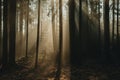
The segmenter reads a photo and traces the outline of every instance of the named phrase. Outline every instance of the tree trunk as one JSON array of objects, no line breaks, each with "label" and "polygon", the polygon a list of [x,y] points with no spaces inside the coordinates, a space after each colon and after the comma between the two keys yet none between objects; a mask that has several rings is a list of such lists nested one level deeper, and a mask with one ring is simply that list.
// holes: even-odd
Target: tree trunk
[{"label": "tree trunk", "polygon": [[35,64],[35,68],[37,68],[38,64],[38,59],[39,47],[39,38],[40,34],[39,36],[40,30],[40,7],[41,3],[40,5],[41,1],[39,0],[38,1],[38,20],[37,31],[37,35],[36,48],[36,53]]},{"label": "tree trunk", "polygon": [[1,36],[1,29],[2,31],[1,27],[2,29],[1,22],[1,15],[2,17],[1,13],[2,9],[1,11],[1,5],[2,1],[0,0],[0,38]]},{"label": "tree trunk", "polygon": [[113,16],[111,17],[113,17],[112,24],[112,47],[114,47],[114,36],[115,24],[115,18],[114,14],[115,15],[114,11],[115,5],[115,0],[113,0],[113,12],[112,10]]},{"label": "tree trunk", "polygon": [[62,49],[63,35],[63,29],[61,28],[63,28],[62,15],[62,0],[59,0],[59,51],[57,57],[58,58],[57,61],[58,61],[57,70],[55,77],[55,80],[60,80],[61,70],[61,59],[62,53]]},{"label": "tree trunk", "polygon": [[88,24],[89,20],[88,21],[89,18],[88,5],[88,0],[86,0],[86,12],[88,15],[86,15],[86,27],[87,25],[86,30],[86,45],[87,47],[86,48],[89,53],[89,48],[92,47],[88,45],[90,45],[89,39],[90,41],[90,34],[89,36],[90,32],[90,30],[89,32],[90,28]]},{"label": "tree trunk", "polygon": [[100,0],[99,0],[98,5],[98,53],[101,53],[101,31],[100,18]]},{"label": "tree trunk", "polygon": [[28,33],[29,27],[28,29],[29,25],[29,0],[28,0],[27,5],[27,19],[26,23],[27,21],[26,30],[26,59],[28,56]]},{"label": "tree trunk", "polygon": [[2,17],[1,10],[2,12],[1,7],[1,2],[2,4],[1,0],[0,0],[0,55],[1,53],[1,35],[2,31],[1,30],[2,30],[1,21],[1,15]]},{"label": "tree trunk", "polygon": [[79,15],[80,13],[79,18],[79,33],[81,29],[80,30],[81,26],[82,18],[81,20],[82,16],[81,13],[82,15],[82,0],[79,0]]},{"label": "tree trunk", "polygon": [[3,45],[2,43],[3,48],[2,59],[2,68],[3,70],[6,69],[8,62],[8,0],[4,0],[3,3],[4,8],[3,11]]},{"label": "tree trunk", "polygon": [[[79,56],[78,57],[79,53],[78,49],[79,47],[78,48],[79,42],[77,38],[78,37],[76,33],[76,29],[75,18],[75,1],[73,0],[69,0],[69,25],[70,29],[69,27],[70,31],[70,51],[71,59],[71,63],[72,65],[76,64],[80,64],[76,62],[80,59],[78,58]],[[81,28],[81,21],[79,25],[80,25],[80,30],[79,33],[81,30],[82,26]],[[81,20],[81,11],[80,13],[80,22]],[[80,32],[80,37],[81,37],[81,33]],[[81,1],[80,0],[80,2],[81,2]],[[81,8],[81,7],[80,6],[80,8]],[[81,43],[80,42],[80,44],[81,44]],[[81,45],[81,47],[82,47],[82,46]]]},{"label": "tree trunk", "polygon": [[79,18],[79,35],[80,41],[79,43],[80,47],[80,51],[82,48],[82,44],[81,46],[82,42],[82,0],[79,0],[79,15],[80,13]]},{"label": "tree trunk", "polygon": [[117,39],[116,37],[117,41],[117,46],[119,52],[119,0],[117,0]]},{"label": "tree trunk", "polygon": [[2,31],[1,20],[2,22],[1,17],[2,15],[1,14],[2,8],[1,10],[1,5],[2,1],[0,0],[0,66],[1,64],[1,60],[2,48]]},{"label": "tree trunk", "polygon": [[[9,0],[9,63],[11,66],[15,65],[15,47],[16,37],[15,33],[16,35],[16,0]],[[11,19],[12,19],[12,20],[11,21]]]},{"label": "tree trunk", "polygon": [[110,34],[109,30],[110,32],[109,23],[109,0],[104,0],[104,48],[105,54],[107,57],[109,61],[110,59],[109,51],[110,49]]}]

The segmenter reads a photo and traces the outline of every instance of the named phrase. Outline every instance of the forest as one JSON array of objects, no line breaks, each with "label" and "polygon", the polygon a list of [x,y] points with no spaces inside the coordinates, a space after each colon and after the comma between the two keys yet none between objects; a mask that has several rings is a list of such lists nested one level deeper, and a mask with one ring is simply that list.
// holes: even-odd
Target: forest
[{"label": "forest", "polygon": [[0,0],[0,80],[119,80],[120,78],[120,27],[119,29],[120,23],[120,0]]}]

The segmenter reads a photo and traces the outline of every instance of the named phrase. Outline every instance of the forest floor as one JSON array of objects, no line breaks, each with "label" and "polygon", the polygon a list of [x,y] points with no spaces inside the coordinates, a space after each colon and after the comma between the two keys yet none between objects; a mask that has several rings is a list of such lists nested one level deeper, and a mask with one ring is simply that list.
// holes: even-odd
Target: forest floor
[{"label": "forest floor", "polygon": [[[120,67],[116,65],[117,66],[108,66],[92,65],[86,65],[79,67],[71,66],[71,68],[68,66],[62,68],[60,80],[120,80]],[[33,68],[35,67],[30,65],[32,64],[30,60],[34,58],[30,57],[28,59],[24,58],[20,59],[17,63],[17,64],[20,65],[19,67],[10,71],[0,75],[0,80],[54,80],[54,79],[56,72],[56,67],[50,66],[48,63],[49,67],[45,68],[47,66],[44,64],[37,65],[40,66],[36,69]]]}]

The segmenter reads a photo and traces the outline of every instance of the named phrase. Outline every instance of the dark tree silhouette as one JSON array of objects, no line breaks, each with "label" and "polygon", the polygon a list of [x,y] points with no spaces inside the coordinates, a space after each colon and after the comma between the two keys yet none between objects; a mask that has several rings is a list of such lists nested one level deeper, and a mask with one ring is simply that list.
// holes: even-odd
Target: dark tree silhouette
[{"label": "dark tree silhouette", "polygon": [[110,33],[109,20],[110,20],[109,17],[109,0],[104,0],[104,48],[105,54],[103,54],[108,56],[106,57],[110,63],[109,59],[110,61],[110,56],[109,52],[110,48]]},{"label": "dark tree silhouette", "polygon": [[0,0],[0,35],[1,33],[1,15],[2,17],[1,13],[2,9],[1,10],[1,5],[2,1]]},{"label": "dark tree silhouette", "polygon": [[[2,51],[2,31],[1,20],[2,20],[1,17],[2,16],[1,11],[2,11],[1,6],[2,1],[0,0],[0,56],[1,58]],[[0,66],[1,64],[1,59],[0,60]]]},{"label": "dark tree silhouette", "polygon": [[82,37],[81,31],[82,33],[81,29],[82,31],[82,0],[79,0],[79,33],[80,43],[79,41],[80,45],[79,43],[80,47],[81,50],[82,46],[81,43],[82,41],[81,37],[82,39],[81,35]]},{"label": "dark tree silhouette", "polygon": [[26,23],[27,21],[26,30],[26,59],[28,56],[28,36],[29,24],[29,0],[27,2],[27,9],[26,7],[27,11],[27,20]]},{"label": "dark tree silhouette", "polygon": [[62,15],[62,0],[59,0],[59,51],[57,57],[57,63],[58,61],[57,66],[57,71],[55,76],[55,80],[60,80],[61,70],[61,62],[62,50],[63,36],[63,28]]},{"label": "dark tree silhouette", "polygon": [[[16,0],[9,0],[9,62],[10,66],[16,65],[15,64],[15,47],[16,37],[15,33],[16,35]],[[12,20],[11,21],[11,19],[12,19]]]},{"label": "dark tree silhouette", "polygon": [[[70,52],[71,56],[71,64],[77,64],[79,60],[78,59],[79,56],[78,55],[79,53],[77,49],[78,49],[79,41],[77,44],[76,41],[77,43],[76,32],[75,18],[75,1],[73,0],[69,0],[69,20],[70,34],[70,50],[71,54]],[[82,28],[81,26],[79,27]],[[81,25],[81,21],[80,24]],[[81,13],[81,12],[80,11],[80,13]],[[81,35],[81,34],[80,33],[80,35]]]},{"label": "dark tree silhouette", "polygon": [[101,43],[102,45],[101,38],[101,28],[100,17],[100,13],[101,15],[100,10],[100,0],[98,2],[98,53],[101,53]]},{"label": "dark tree silhouette", "polygon": [[113,16],[112,25],[112,47],[114,47],[114,36],[115,24],[115,13],[114,12],[115,8],[114,10],[115,6],[115,0],[113,0],[113,6],[112,11],[113,15],[112,18]]},{"label": "dark tree silhouette", "polygon": [[119,51],[119,0],[117,0],[117,47]]},{"label": "dark tree silhouette", "polygon": [[38,59],[39,47],[39,39],[40,27],[40,5],[41,1],[39,0],[38,1],[38,19],[37,32],[37,36],[36,47],[36,51],[35,64],[35,68],[37,68],[38,64]]},{"label": "dark tree silhouette", "polygon": [[3,3],[4,8],[3,11],[3,47],[2,60],[2,68],[3,70],[6,69],[8,61],[8,0],[4,0]]}]

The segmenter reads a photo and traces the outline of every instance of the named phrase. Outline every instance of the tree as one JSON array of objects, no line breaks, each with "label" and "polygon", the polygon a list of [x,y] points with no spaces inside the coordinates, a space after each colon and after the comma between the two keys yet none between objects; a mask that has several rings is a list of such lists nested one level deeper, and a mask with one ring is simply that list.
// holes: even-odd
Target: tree
[{"label": "tree", "polygon": [[117,0],[117,47],[119,51],[119,0]]},{"label": "tree", "polygon": [[80,43],[79,41],[80,45],[79,43],[80,47],[81,50],[82,46],[82,44],[81,46],[82,40],[82,32],[81,34],[82,30],[82,0],[79,0],[79,33]]},{"label": "tree", "polygon": [[63,28],[62,15],[62,0],[59,0],[59,51],[57,57],[58,64],[57,67],[57,71],[55,76],[55,80],[60,80],[61,70],[61,59],[62,53],[62,49],[63,35],[63,29],[61,28]]},{"label": "tree", "polygon": [[[79,15],[80,13],[79,18],[79,22],[81,23],[82,19],[81,21],[82,15],[81,16],[82,12],[82,0],[79,0]],[[80,25],[82,24],[80,24],[78,25],[81,27]],[[80,29],[81,28],[79,28],[79,29]]]},{"label": "tree", "polygon": [[98,17],[99,15],[98,20],[98,52],[101,53],[101,31],[100,18],[100,0],[98,2]]},{"label": "tree", "polygon": [[[2,17],[1,13],[2,9],[1,8],[2,3],[1,5],[2,1],[0,0],[0,35],[1,33],[2,28],[1,23],[1,15]],[[1,34],[0,36],[1,38]]]},{"label": "tree", "polygon": [[104,0],[104,46],[105,56],[106,54],[109,61],[110,59],[109,51],[110,49],[110,34],[109,30],[110,32],[109,23],[109,0]]},{"label": "tree", "polygon": [[[16,35],[16,0],[11,0],[7,1],[9,2],[9,65],[11,66],[15,65],[15,47],[16,37],[15,33]],[[11,19],[12,19],[12,20],[11,21]]]},{"label": "tree", "polygon": [[5,70],[7,66],[8,60],[8,0],[4,0],[3,3],[4,8],[3,9],[3,45],[2,43],[3,48],[2,59],[2,69]]},{"label": "tree", "polygon": [[[0,35],[1,33],[1,15],[2,17],[1,13],[2,9],[1,10],[1,5],[2,1],[0,0]],[[1,34],[0,36],[1,38]]]},{"label": "tree", "polygon": [[[1,49],[2,51],[1,47],[2,49],[1,43],[2,45],[2,32],[1,19],[1,15],[2,17],[1,13],[2,9],[1,8],[1,2],[2,4],[1,0],[0,1],[0,58],[1,56]],[[1,64],[1,58],[0,60],[0,66]]]},{"label": "tree", "polygon": [[27,19],[26,23],[27,21],[26,30],[26,57],[28,57],[28,33],[29,27],[28,29],[29,25],[29,0],[28,0],[27,5],[27,9],[26,7],[27,11]]},{"label": "tree", "polygon": [[74,0],[69,0],[69,19],[70,33],[70,44],[71,56],[72,58],[72,54],[73,54],[75,50],[74,49],[74,40],[75,42],[74,38],[75,39],[74,33],[75,35],[75,23],[74,19],[75,15],[74,17],[75,13],[74,12],[75,7],[75,3]]},{"label": "tree", "polygon": [[41,1],[39,0],[38,1],[38,19],[37,32],[37,36],[36,47],[36,51],[35,64],[35,68],[37,68],[38,62],[38,58],[39,46],[39,39],[40,27],[40,5]]},{"label": "tree", "polygon": [[114,27],[115,23],[115,13],[114,12],[115,8],[114,10],[115,6],[115,0],[113,0],[113,9],[112,7],[113,11],[112,9],[113,16],[111,17],[113,17],[112,24],[112,47],[114,47],[114,35],[115,25]]}]

